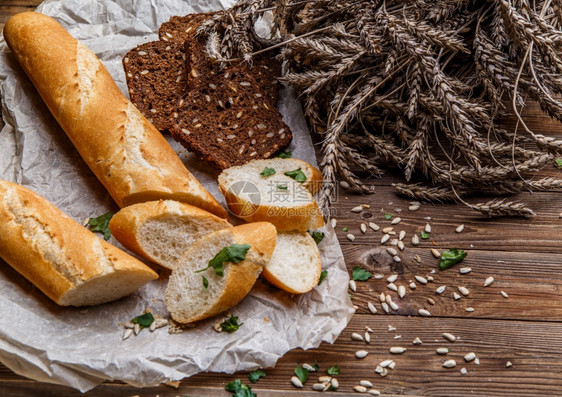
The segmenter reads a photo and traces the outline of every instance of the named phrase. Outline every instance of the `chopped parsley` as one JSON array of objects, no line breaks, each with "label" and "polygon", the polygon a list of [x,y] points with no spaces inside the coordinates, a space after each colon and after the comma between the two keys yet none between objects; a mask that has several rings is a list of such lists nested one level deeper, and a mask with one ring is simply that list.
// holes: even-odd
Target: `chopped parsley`
[{"label": "chopped parsley", "polygon": [[153,323],[154,319],[153,315],[149,312],[146,313],[138,316],[132,319],[131,322],[134,324],[139,324],[141,328],[148,328]]},{"label": "chopped parsley", "polygon": [[352,272],[352,279],[356,281],[366,281],[373,276],[372,275],[372,274],[366,270],[358,266],[354,267],[354,268]]},{"label": "chopped parsley", "polygon": [[228,383],[225,387],[226,391],[234,393],[232,397],[257,397],[257,394],[253,392],[249,386],[242,384],[240,380],[236,379],[235,381]]},{"label": "chopped parsley", "polygon": [[555,161],[555,167],[560,168],[558,169],[562,169],[562,158],[556,158]]},{"label": "chopped parsley", "polygon": [[441,255],[440,265],[439,266],[440,270],[444,270],[449,268],[463,260],[467,256],[467,252],[460,250],[456,248],[452,248],[452,249],[444,251]]},{"label": "chopped parsley", "polygon": [[321,232],[316,232],[316,231],[311,233],[312,238],[313,238],[317,245],[324,239],[325,235],[325,233]]},{"label": "chopped parsley", "polygon": [[297,366],[294,371],[294,374],[298,377],[300,381],[304,384],[308,378],[309,374],[309,371],[305,368],[300,367],[302,366]]},{"label": "chopped parsley", "polygon": [[263,171],[259,174],[264,177],[268,177],[274,175],[276,173],[275,169],[267,167],[265,167]]},{"label": "chopped parsley", "polygon": [[292,151],[281,151],[278,155],[277,157],[285,159],[293,157],[292,156]]},{"label": "chopped parsley", "polygon": [[195,271],[198,273],[204,271],[210,268],[214,268],[216,275],[222,277],[224,274],[224,268],[223,266],[224,262],[229,262],[238,263],[245,259],[245,255],[250,248],[250,244],[233,244],[224,248],[211,260],[206,268]]},{"label": "chopped parsley", "polygon": [[202,277],[203,285],[204,289],[207,289],[209,284],[208,279],[203,276]]},{"label": "chopped parsley", "polygon": [[106,242],[111,236],[111,232],[109,228],[109,223],[114,214],[114,213],[110,211],[95,218],[89,218],[88,223],[92,232],[98,232],[102,233]]},{"label": "chopped parsley", "polygon": [[286,186],[288,185],[277,185],[277,187],[276,185],[277,189],[286,191],[288,187]]},{"label": "chopped parsley", "polygon": [[327,270],[323,270],[320,275],[319,282],[318,280],[318,285],[320,285],[326,278],[328,274],[328,271]]},{"label": "chopped parsley", "polygon": [[296,169],[298,170],[288,171],[283,174],[293,179],[297,182],[301,183],[306,182],[307,178],[305,174],[302,172],[301,168]]},{"label": "chopped parsley", "polygon": [[393,218],[394,216],[394,215],[389,213],[385,213],[384,215],[384,219],[387,220],[389,220]]},{"label": "chopped parsley", "polygon": [[224,321],[220,324],[221,329],[225,332],[230,333],[234,332],[239,329],[239,327],[244,324],[242,323],[238,324],[238,317],[232,315],[231,317]]},{"label": "chopped parsley", "polygon": [[251,383],[255,383],[261,378],[266,376],[265,372],[261,370],[255,370],[257,371],[253,371],[248,374],[248,377]]},{"label": "chopped parsley", "polygon": [[339,366],[338,368],[338,364],[327,369],[327,374],[332,376],[337,375],[339,375],[341,372]]},{"label": "chopped parsley", "polygon": [[422,230],[420,233],[421,238],[424,239],[428,239],[430,238],[430,234]]}]

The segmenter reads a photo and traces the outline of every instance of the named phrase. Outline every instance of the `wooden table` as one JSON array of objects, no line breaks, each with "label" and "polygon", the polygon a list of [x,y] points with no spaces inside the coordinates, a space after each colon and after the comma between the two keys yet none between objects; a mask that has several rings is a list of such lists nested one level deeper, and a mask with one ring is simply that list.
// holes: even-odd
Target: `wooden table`
[{"label": "wooden table", "polygon": [[[339,396],[354,393],[352,388],[362,380],[369,380],[385,395],[452,396],[471,396],[562,395],[562,218],[562,192],[518,195],[535,209],[537,216],[531,219],[511,219],[487,220],[463,206],[455,205],[440,206],[424,205],[417,211],[408,211],[408,201],[396,196],[391,185],[395,178],[387,177],[371,182],[377,185],[376,194],[369,196],[347,195],[342,189],[334,207],[337,212],[337,231],[349,271],[359,265],[375,274],[384,274],[384,278],[357,283],[357,291],[351,294],[358,311],[334,345],[324,344],[318,349],[310,351],[294,350],[284,356],[273,369],[265,369],[267,376],[251,387],[260,397],[269,396],[314,395],[310,387],[315,380],[314,373],[301,391],[289,383],[294,368],[303,362],[319,364],[323,376],[327,368],[337,364],[341,369],[338,391],[325,394]],[[183,380],[178,389],[168,386],[140,389],[118,382],[106,382],[85,396],[228,396],[223,385],[237,378],[249,384],[245,372],[234,375],[202,374]],[[70,388],[32,381],[17,375],[0,364],[0,396],[77,396],[81,394]],[[391,223],[382,216],[387,212],[397,215],[400,208],[401,222],[394,229],[406,231],[406,247],[401,264],[394,263],[380,243],[382,233],[369,229],[365,235],[360,230],[360,223],[374,222],[384,227]],[[455,247],[469,251],[463,265],[441,272],[430,273],[438,266],[430,248],[445,249]],[[32,9],[40,2],[36,0],[4,0],[0,6],[0,25],[15,13]],[[536,109],[528,109],[527,116],[530,125],[546,134],[562,135],[562,127],[551,122]],[[412,235],[424,228],[428,215],[432,229],[431,238],[414,247],[408,242]],[[377,296],[382,292],[392,294],[399,308],[385,315]],[[395,285],[405,285],[407,292],[403,300],[387,288],[385,278],[392,274],[399,275]],[[374,372],[377,363],[389,358],[396,362],[396,367],[384,378]],[[372,329],[370,344],[350,339],[352,333],[364,334],[366,326]],[[457,301],[452,297],[458,285],[470,289],[470,295]],[[562,178],[562,171],[549,166],[542,174]],[[403,346],[408,350],[400,355],[390,355],[390,346]],[[474,352],[480,361],[479,365],[464,360],[464,354]],[[435,277],[426,286],[414,279],[415,275]],[[457,368],[445,369],[441,364],[447,359],[456,359]],[[362,360],[354,358],[355,351],[366,349],[370,354]],[[452,344],[441,336],[446,331],[459,339]],[[438,347],[450,347],[447,357],[435,354]],[[371,207],[359,213],[349,211],[361,203]],[[367,302],[372,302],[379,311],[373,316],[367,308]],[[419,308],[429,309],[432,317],[419,317]],[[490,287],[483,287],[484,280],[491,275],[496,279]],[[460,275],[459,267],[472,267],[472,273]],[[435,294],[435,289],[442,285],[448,286],[442,295]],[[352,244],[346,237],[346,233],[354,233],[356,239]],[[463,233],[456,233],[455,228],[461,224],[465,225]],[[421,345],[411,344],[417,336],[423,341]],[[414,290],[408,287],[412,279],[418,287]],[[466,307],[473,307],[475,312],[466,312]],[[420,255],[421,264],[412,258]],[[461,374],[460,368],[466,368],[467,374]],[[500,291],[507,293],[509,298],[502,297]]]}]

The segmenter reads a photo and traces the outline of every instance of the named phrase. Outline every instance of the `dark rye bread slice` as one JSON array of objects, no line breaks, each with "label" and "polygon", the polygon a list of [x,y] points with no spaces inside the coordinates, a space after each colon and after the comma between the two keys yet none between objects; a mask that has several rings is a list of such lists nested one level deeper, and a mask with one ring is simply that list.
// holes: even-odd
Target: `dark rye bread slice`
[{"label": "dark rye bread slice", "polygon": [[187,74],[186,59],[183,45],[177,43],[154,41],[139,45],[131,50],[124,56],[123,61],[127,84],[131,101],[154,126],[162,132],[169,129],[169,120],[178,100],[187,93]]},{"label": "dark rye bread slice", "polygon": [[291,132],[282,120],[281,115],[264,97],[255,80],[243,70],[233,68],[211,78],[201,78],[193,89],[189,91],[185,98],[179,101],[176,111],[173,115],[170,131],[173,137],[190,151],[194,152],[203,160],[207,162],[217,171],[221,171],[232,166],[241,165],[251,160],[270,158],[289,144],[292,138]]},{"label": "dark rye bread slice", "polygon": [[198,27],[208,18],[216,14],[221,11],[215,11],[211,12],[190,14],[183,16],[172,16],[169,21],[162,23],[158,31],[159,39],[163,41],[176,42],[182,43],[194,36]]}]

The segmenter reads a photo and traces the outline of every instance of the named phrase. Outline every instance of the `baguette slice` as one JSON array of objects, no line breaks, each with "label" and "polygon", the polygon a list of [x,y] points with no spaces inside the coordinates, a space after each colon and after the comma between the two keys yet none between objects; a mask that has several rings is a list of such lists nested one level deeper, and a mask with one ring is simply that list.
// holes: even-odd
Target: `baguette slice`
[{"label": "baguette slice", "polygon": [[[274,224],[279,231],[292,230],[305,231],[322,227],[324,222],[317,204],[307,187],[312,188],[320,183],[313,182],[320,178],[319,171],[310,165],[302,161],[293,159],[272,159],[268,160],[255,160],[241,166],[230,167],[222,172],[218,178],[219,188],[225,197],[229,208],[233,214],[249,222],[268,221]],[[301,183],[284,174],[288,171],[294,171],[300,168],[307,180]],[[259,175],[266,167],[275,169],[275,174],[268,176]]]},{"label": "baguette slice", "polygon": [[114,237],[129,250],[145,258],[169,269],[173,269],[187,249],[191,247],[195,242],[207,234],[214,231],[232,227],[227,221],[197,207],[171,200],[161,200],[135,204],[124,208],[114,215],[110,222],[110,229]]},{"label": "baguette slice", "polygon": [[74,38],[54,19],[36,12],[24,12],[11,17],[4,27],[4,37],[13,54],[34,85],[49,109],[89,167],[106,188],[120,208],[139,202],[163,199],[172,199],[192,204],[222,217],[227,218],[226,212],[212,196],[187,169],[163,136],[121,92],[107,70],[93,52]]},{"label": "baguette slice", "polygon": [[146,265],[98,237],[65,214],[39,195],[21,186],[5,181],[0,181],[0,255],[3,259],[56,303],[63,306],[76,306],[93,305],[112,301],[130,294],[149,281],[158,278],[157,274]]},{"label": "baguette slice", "polygon": [[276,247],[271,259],[264,265],[263,277],[272,284],[285,291],[295,294],[300,294],[308,292],[317,285],[320,278],[321,270],[321,265],[320,254],[317,245],[314,240],[308,232],[289,231],[287,232],[278,232]]},{"label": "baguette slice", "polygon": [[[185,253],[181,263],[172,271],[166,293],[166,306],[174,320],[181,323],[190,323],[216,315],[234,306],[248,294],[261,272],[265,263],[270,260],[276,245],[276,229],[272,224],[265,222],[259,222],[216,231],[206,236],[197,242]],[[222,249],[236,243],[236,244],[248,244],[252,247],[246,252],[245,259],[236,264],[232,262],[224,262],[224,273],[222,277],[216,275],[215,270],[211,268],[199,273],[195,272],[207,267],[209,263]],[[208,280],[208,285],[205,290],[203,283],[203,276]]]}]

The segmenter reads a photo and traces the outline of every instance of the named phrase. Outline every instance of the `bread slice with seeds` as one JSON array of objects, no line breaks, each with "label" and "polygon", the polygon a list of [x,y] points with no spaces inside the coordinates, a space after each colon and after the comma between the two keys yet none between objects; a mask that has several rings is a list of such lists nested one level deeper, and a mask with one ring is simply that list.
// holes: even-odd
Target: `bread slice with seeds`
[{"label": "bread slice with seeds", "polygon": [[214,11],[210,12],[189,14],[182,16],[172,16],[168,21],[161,24],[158,31],[158,36],[161,41],[183,43],[187,40],[191,39],[195,34],[198,27],[206,20],[221,11]]},{"label": "bread slice with seeds", "polygon": [[270,260],[275,248],[277,234],[274,225],[265,222],[242,225],[213,232],[195,243],[184,255],[181,261],[171,273],[166,291],[166,307],[175,321],[182,323],[190,323],[220,314],[239,303],[250,291],[266,263]]},{"label": "bread slice with seeds", "polygon": [[305,293],[311,290],[317,285],[320,278],[321,270],[321,266],[320,253],[317,245],[314,240],[308,232],[290,231],[280,232],[277,235],[277,241],[275,250],[270,260],[266,263],[262,274],[264,278],[277,287],[290,293],[299,294]]},{"label": "bread slice with seeds", "polygon": [[[323,218],[312,195],[305,185],[308,178],[306,174],[308,167],[300,165],[297,168],[282,172],[279,162],[287,160],[281,159],[273,159],[273,161],[253,161],[241,166],[237,166],[226,169],[218,176],[219,189],[223,194],[231,212],[237,216],[249,222],[266,221],[273,223],[280,231],[293,230],[304,231],[324,226]],[[264,169],[267,165],[269,170]],[[295,164],[290,159],[291,164]]]},{"label": "bread slice with seeds", "polygon": [[176,110],[173,114],[170,131],[173,137],[185,147],[196,154],[218,171],[256,159],[270,158],[289,144],[292,138],[291,132],[276,109],[265,100],[254,79],[245,72],[238,69],[231,69],[214,78],[200,78],[197,84],[190,85],[190,92],[179,102]]},{"label": "bread slice with seeds", "polygon": [[156,128],[162,132],[169,129],[169,119],[178,100],[184,96],[187,91],[187,70],[184,46],[178,43],[158,41],[154,41],[141,44],[128,52],[124,57],[122,61],[126,77],[127,85],[131,101]]},{"label": "bread slice with seeds", "polygon": [[183,255],[197,240],[214,231],[232,227],[227,221],[199,208],[172,200],[161,200],[136,204],[123,208],[112,217],[109,227],[113,236],[124,246],[131,251],[166,268],[173,269]]}]

